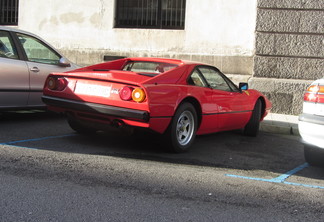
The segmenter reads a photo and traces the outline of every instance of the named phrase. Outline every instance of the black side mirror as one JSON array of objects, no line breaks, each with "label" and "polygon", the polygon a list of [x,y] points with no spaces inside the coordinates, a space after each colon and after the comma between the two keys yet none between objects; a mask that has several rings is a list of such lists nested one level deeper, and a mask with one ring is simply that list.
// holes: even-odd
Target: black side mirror
[{"label": "black side mirror", "polygon": [[248,83],[239,83],[239,88],[241,91],[246,90],[248,90]]}]

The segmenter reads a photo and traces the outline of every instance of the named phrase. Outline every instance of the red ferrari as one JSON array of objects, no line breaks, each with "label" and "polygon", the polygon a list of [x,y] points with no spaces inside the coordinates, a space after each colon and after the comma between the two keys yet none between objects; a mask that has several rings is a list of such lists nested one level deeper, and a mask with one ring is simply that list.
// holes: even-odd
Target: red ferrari
[{"label": "red ferrari", "polygon": [[191,146],[196,135],[206,134],[237,129],[243,129],[244,134],[250,136],[256,136],[259,130],[260,123],[267,114],[271,107],[270,101],[258,91],[249,89],[247,83],[241,83],[237,86],[215,67],[200,63],[173,59],[151,58],[126,58],[82,68],[65,73],[54,73],[49,75],[45,83],[42,100],[47,105],[49,110],[65,113],[71,128],[80,133],[90,133],[105,129],[109,126],[117,127],[146,128],[164,135],[169,146],[174,152],[184,152]]}]

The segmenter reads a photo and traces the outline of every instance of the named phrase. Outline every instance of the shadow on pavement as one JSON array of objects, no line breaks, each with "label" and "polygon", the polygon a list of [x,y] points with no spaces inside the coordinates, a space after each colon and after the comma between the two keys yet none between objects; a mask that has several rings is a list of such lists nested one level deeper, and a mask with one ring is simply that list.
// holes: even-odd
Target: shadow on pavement
[{"label": "shadow on pavement", "polygon": [[[175,154],[168,152],[162,141],[160,136],[152,133],[142,132],[132,136],[126,135],[116,132],[100,132],[94,135],[80,135],[75,133],[68,125],[62,116],[46,112],[36,112],[32,113],[5,113],[0,118],[0,125],[6,126],[6,129],[1,129],[0,143],[24,140],[12,146],[60,152],[117,157],[168,163],[189,165],[205,167],[209,167],[256,171],[265,171],[278,174],[282,174],[304,163],[303,151],[303,147],[298,136],[275,134],[262,132],[256,137],[247,137],[243,136],[240,130],[236,131],[218,133],[209,135],[197,136],[194,145],[188,153]],[[314,167],[311,167],[301,173],[301,176],[324,180],[324,174],[322,170]]]}]

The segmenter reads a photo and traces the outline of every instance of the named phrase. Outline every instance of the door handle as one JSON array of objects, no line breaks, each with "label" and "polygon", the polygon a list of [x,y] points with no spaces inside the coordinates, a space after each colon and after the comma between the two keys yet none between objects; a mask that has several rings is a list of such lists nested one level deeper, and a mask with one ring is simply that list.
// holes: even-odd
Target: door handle
[{"label": "door handle", "polygon": [[39,67],[34,67],[30,69],[31,71],[36,73],[40,71],[38,68]]}]

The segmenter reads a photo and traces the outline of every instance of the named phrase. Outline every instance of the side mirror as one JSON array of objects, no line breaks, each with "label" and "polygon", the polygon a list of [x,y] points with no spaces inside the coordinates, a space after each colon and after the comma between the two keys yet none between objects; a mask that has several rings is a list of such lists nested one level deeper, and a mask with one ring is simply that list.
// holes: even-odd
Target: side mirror
[{"label": "side mirror", "polygon": [[248,83],[239,83],[239,88],[241,91],[246,90],[248,90]]},{"label": "side mirror", "polygon": [[71,67],[71,64],[69,60],[63,57],[61,58],[60,59],[58,65],[62,67]]}]

